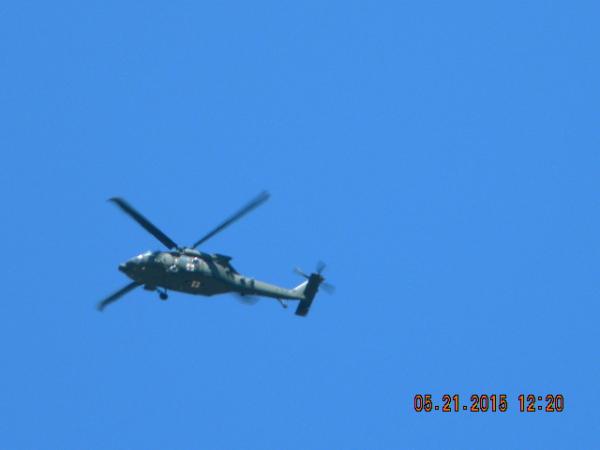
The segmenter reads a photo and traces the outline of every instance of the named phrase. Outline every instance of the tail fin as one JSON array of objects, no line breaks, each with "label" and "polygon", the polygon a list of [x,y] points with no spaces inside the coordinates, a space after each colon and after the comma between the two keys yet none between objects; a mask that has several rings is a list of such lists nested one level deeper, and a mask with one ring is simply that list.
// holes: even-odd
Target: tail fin
[{"label": "tail fin", "polygon": [[308,283],[308,281],[304,281],[299,285],[292,289],[292,293],[293,292],[301,296],[305,295],[304,294],[304,292]]},{"label": "tail fin", "polygon": [[321,275],[317,273],[313,273],[308,277],[308,281],[303,283],[294,289],[294,291],[302,292],[303,296],[296,310],[295,314],[303,317],[307,315],[309,311],[314,298],[318,290],[319,286],[324,279]]}]

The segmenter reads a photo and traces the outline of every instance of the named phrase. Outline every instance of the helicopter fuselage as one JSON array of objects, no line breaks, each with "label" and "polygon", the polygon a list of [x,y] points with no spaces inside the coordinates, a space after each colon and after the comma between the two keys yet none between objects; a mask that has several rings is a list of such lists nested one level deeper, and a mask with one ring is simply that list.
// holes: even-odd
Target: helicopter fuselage
[{"label": "helicopter fuselage", "polygon": [[134,281],[142,285],[147,289],[152,290],[159,288],[199,295],[208,296],[232,292],[242,295],[271,297],[278,299],[303,300],[302,289],[287,289],[267,283],[239,274],[229,263],[230,257],[218,254],[209,254],[190,249],[185,249],[181,251],[165,251],[145,252],[119,265],[119,269]]}]

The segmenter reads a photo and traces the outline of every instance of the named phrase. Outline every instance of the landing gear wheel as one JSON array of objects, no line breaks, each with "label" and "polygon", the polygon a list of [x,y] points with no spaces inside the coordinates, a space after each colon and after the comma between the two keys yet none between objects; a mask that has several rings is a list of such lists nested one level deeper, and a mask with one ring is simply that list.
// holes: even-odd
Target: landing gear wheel
[{"label": "landing gear wheel", "polygon": [[168,294],[165,292],[160,292],[159,294],[159,298],[164,301],[166,301],[168,298]]}]

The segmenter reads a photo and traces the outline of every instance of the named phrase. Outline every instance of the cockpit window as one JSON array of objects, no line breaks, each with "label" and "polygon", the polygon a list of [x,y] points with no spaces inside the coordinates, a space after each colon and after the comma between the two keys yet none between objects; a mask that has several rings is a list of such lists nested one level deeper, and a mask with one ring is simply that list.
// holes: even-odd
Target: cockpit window
[{"label": "cockpit window", "polygon": [[152,253],[151,251],[146,251],[148,252],[145,252],[136,256],[135,259],[138,261],[143,261],[148,260]]},{"label": "cockpit window", "polygon": [[172,266],[170,265],[174,264],[174,258],[171,254],[167,253],[162,253],[158,259],[158,263],[159,262],[167,266]]}]

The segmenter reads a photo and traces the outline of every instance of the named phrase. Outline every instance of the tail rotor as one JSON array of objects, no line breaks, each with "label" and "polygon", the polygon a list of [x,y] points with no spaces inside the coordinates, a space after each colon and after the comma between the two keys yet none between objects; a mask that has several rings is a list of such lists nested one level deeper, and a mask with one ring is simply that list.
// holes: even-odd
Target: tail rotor
[{"label": "tail rotor", "polygon": [[[329,294],[335,293],[335,287],[333,284],[323,281],[326,279],[322,275],[323,271],[327,266],[323,261],[319,261],[316,266],[314,275],[318,275],[320,281],[319,285],[323,290]],[[295,267],[293,272],[303,277],[309,281],[311,276],[307,274],[297,267]]]},{"label": "tail rotor", "polygon": [[295,273],[307,279],[308,281],[305,286],[303,292],[303,300],[302,298],[295,313],[295,314],[301,316],[306,316],[308,313],[315,296],[320,286],[323,290],[330,294],[334,292],[335,288],[330,283],[326,283],[322,273],[327,265],[323,262],[319,261],[316,266],[315,272],[309,275],[298,268],[293,269]]}]

